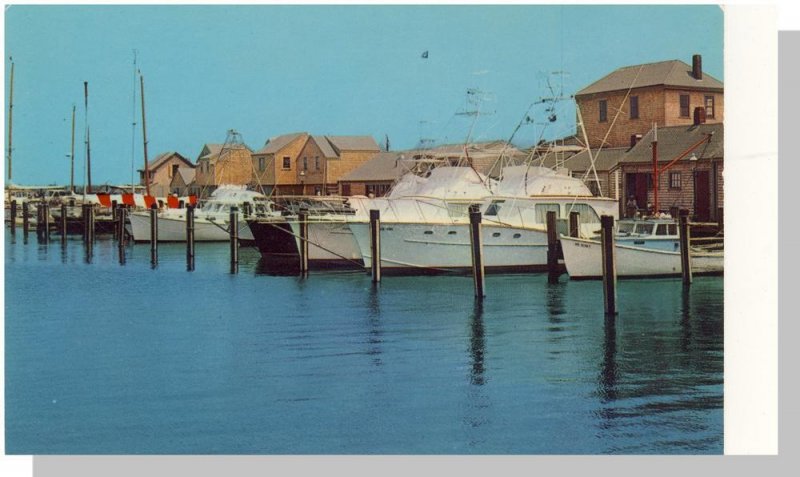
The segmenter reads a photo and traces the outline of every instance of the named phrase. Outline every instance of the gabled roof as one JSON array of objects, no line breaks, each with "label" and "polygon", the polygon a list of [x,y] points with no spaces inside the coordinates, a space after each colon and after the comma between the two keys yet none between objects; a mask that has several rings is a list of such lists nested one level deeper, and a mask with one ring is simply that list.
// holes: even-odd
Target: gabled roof
[{"label": "gabled roof", "polygon": [[177,172],[179,173],[175,176],[179,176],[183,182],[183,183],[187,185],[194,181],[196,173],[196,169],[193,167],[179,167]]},{"label": "gabled roof", "polygon": [[224,144],[204,144],[203,148],[198,156],[197,160],[206,159],[210,156],[218,154],[221,150]]},{"label": "gabled roof", "polygon": [[322,135],[313,135],[312,137],[315,142],[323,153],[324,157],[329,158],[337,158],[338,154],[334,150],[330,143],[326,137]]},{"label": "gabled roof", "polygon": [[297,133],[292,133],[278,136],[268,139],[263,147],[253,154],[274,154],[282,149],[299,137],[306,136],[309,134],[305,132],[299,132]]},{"label": "gabled roof", "polygon": [[[706,133],[713,133],[710,142],[701,145],[692,151],[698,159],[724,158],[724,129],[722,123],[704,124],[696,126],[680,126],[662,127],[657,129],[658,149],[658,156],[659,162],[668,162],[678,156],[703,138]],[[636,145],[627,152],[621,160],[620,164],[639,163],[647,163],[652,162],[652,145],[653,133],[652,128]],[[682,160],[688,161],[691,154]]]},{"label": "gabled roof", "polygon": [[371,136],[325,136],[333,147],[336,152],[347,151],[372,151],[376,152],[380,151],[380,147]]},{"label": "gabled roof", "polygon": [[[585,171],[590,170],[591,164],[591,160],[588,151],[585,149],[577,153],[570,155],[564,159],[560,157],[557,159],[555,154],[550,154],[545,157],[541,165],[551,168],[557,165],[562,165],[572,171]],[[595,160],[595,169],[599,172],[608,171],[618,164],[630,148],[624,147],[622,148],[604,148],[599,150],[592,150],[592,156]],[[538,160],[535,164],[539,164]]]},{"label": "gabled roof", "polygon": [[[189,160],[180,154],[174,151],[171,151],[160,154],[153,159],[148,162],[148,169],[152,171],[156,170],[174,156],[186,163],[186,165],[190,167],[194,167],[194,164]],[[138,169],[138,171],[143,171],[143,169]]]},{"label": "gabled roof", "polygon": [[398,163],[401,157],[401,152],[380,152],[372,159],[364,163],[355,169],[341,177],[339,180],[344,182],[361,181],[395,181],[407,170]]},{"label": "gabled roof", "polygon": [[201,154],[205,151],[207,153],[198,158],[198,160],[205,160],[214,161],[219,160],[220,154],[227,153],[233,150],[245,150],[252,153],[252,150],[244,144],[206,144]]},{"label": "gabled roof", "polygon": [[623,90],[630,88],[636,88],[661,85],[684,88],[695,88],[723,90],[724,84],[703,71],[702,80],[695,79],[692,75],[692,67],[680,60],[670,60],[661,62],[623,67],[618,69],[576,93],[577,96]]}]

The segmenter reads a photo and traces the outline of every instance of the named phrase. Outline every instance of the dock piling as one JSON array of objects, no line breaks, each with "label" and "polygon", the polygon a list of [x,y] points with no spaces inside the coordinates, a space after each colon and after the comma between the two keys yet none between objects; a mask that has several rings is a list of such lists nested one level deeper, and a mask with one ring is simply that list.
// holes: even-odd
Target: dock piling
[{"label": "dock piling", "polygon": [[113,200],[111,204],[112,217],[113,231],[113,239],[118,240],[119,238],[118,233],[119,235],[118,218],[118,205],[116,200]]},{"label": "dock piling", "polygon": [[371,268],[372,283],[380,283],[382,276],[381,264],[380,223],[380,211],[372,208],[369,212],[370,222],[370,244],[371,260],[370,264]]},{"label": "dock piling", "polygon": [[613,316],[617,314],[616,303],[616,284],[617,278],[616,274],[615,253],[614,226],[614,220],[613,216],[602,215],[601,218],[601,236],[602,258],[603,281],[605,314],[608,316]]},{"label": "dock piling", "polygon": [[309,250],[308,243],[308,209],[304,208],[300,208],[298,215],[298,219],[300,227],[300,241],[299,245],[300,265],[300,271],[302,275],[307,275],[309,267],[308,254]]},{"label": "dock piling", "polygon": [[230,210],[229,228],[230,240],[230,259],[231,273],[234,274],[238,273],[239,255],[239,229],[238,225],[239,215],[237,206],[233,206]]},{"label": "dock piling", "polygon": [[60,207],[60,211],[61,215],[60,220],[61,242],[62,246],[66,246],[67,232],[67,207],[66,203],[62,203]]},{"label": "dock piling", "polygon": [[692,282],[692,276],[690,250],[690,231],[688,222],[689,216],[689,211],[685,209],[682,209],[679,214],[679,237],[681,258],[682,280],[684,286],[689,286]]},{"label": "dock piling", "polygon": [[91,204],[87,204],[88,218],[89,218],[88,225],[88,229],[89,241],[93,244],[95,240],[95,207]]},{"label": "dock piling", "polygon": [[482,243],[482,217],[478,204],[474,204],[469,207],[470,230],[470,239],[472,263],[472,270],[474,282],[475,296],[478,300],[482,300],[485,296],[484,262],[482,255],[483,250]]},{"label": "dock piling", "polygon": [[49,204],[45,201],[44,201],[41,208],[42,210],[42,226],[43,241],[46,245],[49,243],[50,227],[50,221]]},{"label": "dock piling", "polygon": [[16,231],[16,223],[17,207],[17,203],[16,199],[11,201],[10,212],[10,227],[12,235],[15,235]]},{"label": "dock piling", "polygon": [[127,212],[127,208],[123,205],[118,207],[117,212],[117,216],[118,222],[115,227],[117,231],[118,241],[118,246],[119,264],[125,264],[126,258],[125,251],[126,239],[125,228],[125,224]]},{"label": "dock piling", "polygon": [[556,212],[551,210],[546,213],[547,247],[547,261],[548,279],[549,283],[557,283],[560,275],[558,260],[558,245],[559,241],[557,229]]},{"label": "dock piling", "polygon": [[186,247],[187,255],[187,271],[193,271],[195,268],[195,255],[194,232],[194,205],[187,205],[186,210],[186,233],[187,249]]},{"label": "dock piling", "polygon": [[569,233],[570,237],[577,238],[580,236],[580,214],[576,211],[571,211],[569,218]]},{"label": "dock piling", "polygon": [[29,204],[27,201],[22,203],[23,225],[23,235],[25,243],[27,243],[28,236],[29,222]]},{"label": "dock piling", "polygon": [[151,265],[157,265],[158,261],[158,209],[157,204],[153,203],[150,208],[150,238],[151,260]]}]

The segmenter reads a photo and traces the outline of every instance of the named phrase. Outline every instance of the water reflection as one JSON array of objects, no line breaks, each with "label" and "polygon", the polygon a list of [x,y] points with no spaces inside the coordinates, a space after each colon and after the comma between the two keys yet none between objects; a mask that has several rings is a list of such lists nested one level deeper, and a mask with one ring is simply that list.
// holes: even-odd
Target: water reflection
[{"label": "water reflection", "polygon": [[372,358],[373,365],[378,366],[382,366],[381,353],[382,353],[381,346],[383,342],[383,332],[380,319],[381,316],[380,291],[378,284],[373,284],[368,293],[366,303],[367,317],[369,329],[367,341],[368,348],[367,352]]},{"label": "water reflection", "polygon": [[604,326],[603,359],[599,380],[599,392],[601,403],[607,403],[616,400],[618,397],[617,387],[618,375],[618,368],[616,358],[617,351],[616,320],[614,316],[606,316]]},{"label": "water reflection", "polygon": [[472,360],[472,364],[470,376],[470,383],[474,385],[481,386],[485,383],[484,377],[485,337],[485,333],[483,321],[483,304],[482,300],[476,299],[473,306],[473,310],[470,323],[471,323],[470,355]]}]

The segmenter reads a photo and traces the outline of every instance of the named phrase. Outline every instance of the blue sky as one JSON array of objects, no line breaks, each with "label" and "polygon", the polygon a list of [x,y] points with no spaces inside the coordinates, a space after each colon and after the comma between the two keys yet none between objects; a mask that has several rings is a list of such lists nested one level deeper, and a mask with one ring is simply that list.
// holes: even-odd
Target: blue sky
[{"label": "blue sky", "polygon": [[[550,94],[546,80],[569,95],[621,66],[675,59],[690,63],[692,54],[702,54],[704,71],[723,81],[723,15],[718,6],[235,6],[12,6],[5,11],[5,103],[8,98],[11,55],[15,63],[13,135],[13,182],[23,184],[67,183],[69,178],[70,116],[73,103],[77,106],[76,169],[82,168],[85,160],[83,81],[89,81],[89,118],[93,183],[126,183],[131,181],[131,165],[142,167],[141,111],[136,104],[136,139],[132,145],[133,97],[133,52],[136,48],[138,68],[144,76],[149,157],[174,149],[194,161],[205,143],[223,143],[228,129],[238,130],[249,147],[259,149],[269,137],[297,131],[335,135],[372,135],[379,143],[388,134],[392,149],[412,148],[424,137],[440,143],[464,142],[472,126],[472,139],[507,139],[532,102]],[[536,121],[523,127],[514,140],[521,145],[574,132],[574,102],[559,103],[559,122],[549,125],[543,106],[534,107],[530,114]],[[455,113],[475,109],[465,94],[472,87],[485,92],[478,121]],[[569,72],[562,77],[549,74],[555,71]]]}]

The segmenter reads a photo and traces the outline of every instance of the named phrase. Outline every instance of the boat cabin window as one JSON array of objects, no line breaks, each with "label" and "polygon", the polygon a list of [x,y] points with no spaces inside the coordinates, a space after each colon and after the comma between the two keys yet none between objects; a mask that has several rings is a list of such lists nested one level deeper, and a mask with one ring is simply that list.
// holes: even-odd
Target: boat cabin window
[{"label": "boat cabin window", "polygon": [[595,210],[589,204],[581,203],[574,204],[566,206],[567,211],[572,212],[579,212],[579,219],[580,223],[591,224],[599,224],[600,220]]},{"label": "boat cabin window", "polygon": [[495,200],[488,206],[484,214],[486,216],[497,216],[498,213],[502,205],[505,201],[503,200]]},{"label": "boat cabin window", "polygon": [[663,236],[668,235],[667,224],[658,224],[656,228],[656,235],[659,236]]},{"label": "boat cabin window", "polygon": [[551,204],[535,204],[535,217],[537,223],[546,223],[547,219],[547,211],[555,211],[557,220],[560,216],[560,206],[556,202]]},{"label": "boat cabin window", "polygon": [[654,225],[653,223],[639,223],[637,226],[636,232],[641,235],[652,235],[653,231]]},{"label": "boat cabin window", "polygon": [[618,233],[623,234],[629,234],[633,233],[635,227],[635,223],[629,222],[619,222],[618,225]]}]

